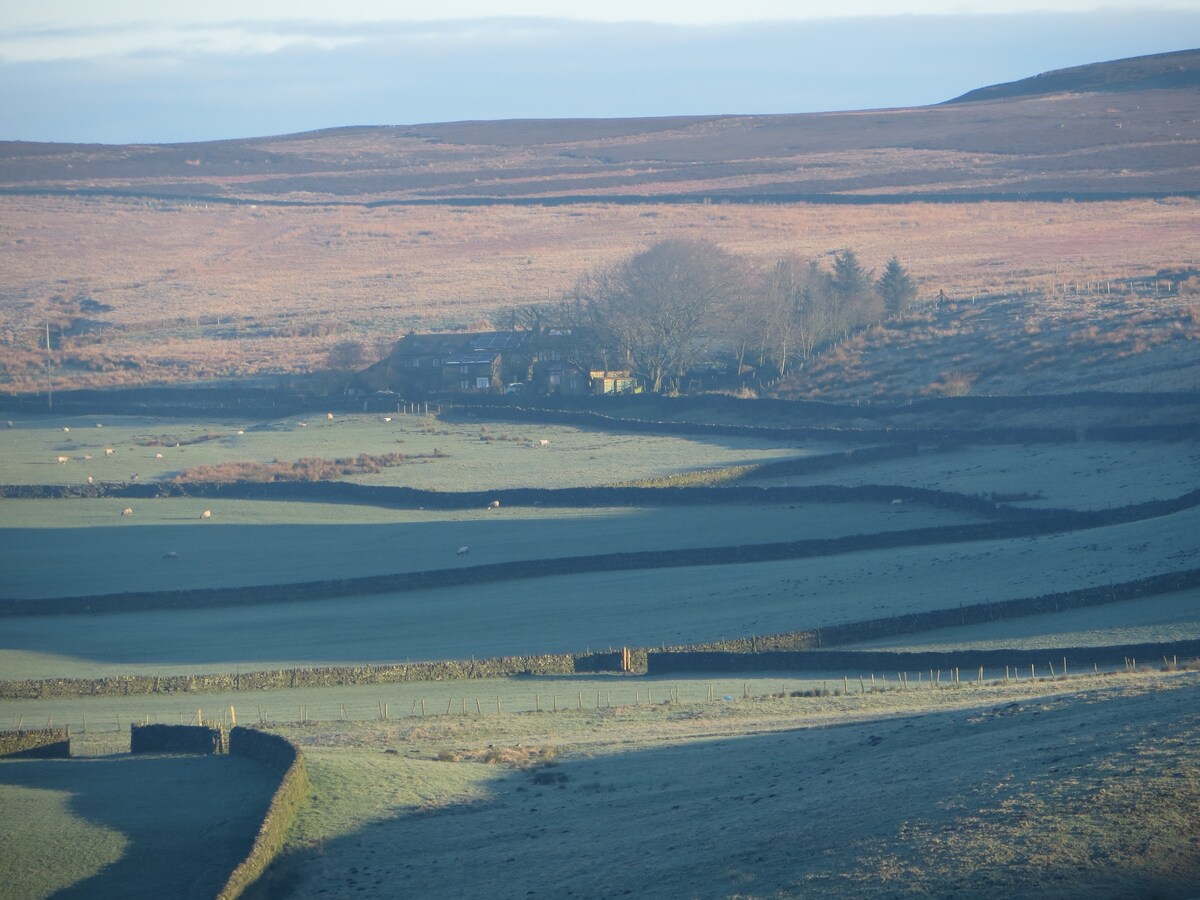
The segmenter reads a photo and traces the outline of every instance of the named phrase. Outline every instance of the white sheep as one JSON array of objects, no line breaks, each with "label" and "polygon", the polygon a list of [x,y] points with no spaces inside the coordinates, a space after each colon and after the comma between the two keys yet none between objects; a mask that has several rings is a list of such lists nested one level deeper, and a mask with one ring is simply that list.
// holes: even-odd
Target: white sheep
[{"label": "white sheep", "polygon": [[238,430],[237,433],[238,436],[243,436],[245,432],[243,431],[245,430]]},{"label": "white sheep", "polygon": [[106,448],[104,452],[106,456],[110,457],[115,455],[115,448]]},{"label": "white sheep", "polygon": [[94,479],[92,475],[88,475],[87,478],[87,484],[91,485],[94,483]]},{"label": "white sheep", "polygon": [[163,455],[160,451],[159,453],[156,453],[154,458],[158,460],[159,460],[163,459]]},{"label": "white sheep", "polygon": [[331,413],[327,413],[327,420],[331,422],[334,418],[334,417],[333,413],[329,412]]},{"label": "white sheep", "polygon": [[383,420],[384,420],[385,423],[389,423],[393,420],[391,416],[385,416]]},{"label": "white sheep", "polygon": [[64,433],[68,433],[70,432],[70,428],[65,426],[61,429]]},{"label": "white sheep", "polygon": [[212,514],[211,510],[206,509],[202,511],[200,517],[203,521],[211,518]]},{"label": "white sheep", "polygon": [[64,464],[69,461],[69,457],[60,455],[57,459],[58,464]]},{"label": "white sheep", "polygon": [[130,477],[130,481],[138,481],[140,476],[139,473],[134,472],[136,473],[131,473]]},{"label": "white sheep", "polygon": [[891,501],[891,505],[895,506],[898,505],[902,505],[904,501],[898,498]]},{"label": "white sheep", "polygon": [[459,547],[455,555],[462,556],[469,554],[469,546],[463,546]]},{"label": "white sheep", "polygon": [[539,447],[544,448],[548,447],[551,442],[547,439],[539,439],[538,444]]},{"label": "white sheep", "polygon": [[298,423],[299,427],[303,428],[307,427],[307,421],[302,421]]},{"label": "white sheep", "polygon": [[489,503],[488,509],[496,509],[500,508],[500,500],[494,500]]},{"label": "white sheep", "polygon": [[175,551],[169,551],[163,555],[163,559],[178,559],[178,553]]},{"label": "white sheep", "polygon": [[130,517],[133,515],[133,511],[131,507],[127,507],[122,510],[121,515],[124,517]]}]

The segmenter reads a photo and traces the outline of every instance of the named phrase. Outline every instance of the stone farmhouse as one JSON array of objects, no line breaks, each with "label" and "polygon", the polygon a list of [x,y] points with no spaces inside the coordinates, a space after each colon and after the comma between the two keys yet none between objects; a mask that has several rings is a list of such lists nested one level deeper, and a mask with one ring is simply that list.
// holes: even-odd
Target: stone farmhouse
[{"label": "stone farmhouse", "polygon": [[636,381],[629,372],[608,372],[591,365],[589,350],[581,336],[568,329],[540,329],[536,331],[407,334],[397,342],[388,356],[356,375],[349,388],[356,393],[393,392],[409,399],[443,393],[503,393],[512,385],[521,385],[513,390],[544,394],[581,395],[592,393],[618,393],[636,390]]}]

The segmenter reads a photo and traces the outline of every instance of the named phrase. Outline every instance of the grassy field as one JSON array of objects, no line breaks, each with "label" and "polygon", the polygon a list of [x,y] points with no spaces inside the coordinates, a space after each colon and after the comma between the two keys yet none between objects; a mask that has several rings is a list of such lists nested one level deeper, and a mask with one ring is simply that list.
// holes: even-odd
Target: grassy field
[{"label": "grassy field", "polygon": [[343,892],[382,897],[400,888],[421,896],[552,896],[761,897],[875,896],[1054,897],[1185,896],[1200,879],[1200,855],[1196,851],[1200,710],[1200,679],[1195,676],[1129,676],[921,693],[889,692],[846,698],[770,698],[486,719],[283,729],[304,744],[317,799],[302,816],[272,881],[302,896]]},{"label": "grassy field", "polygon": [[212,897],[222,887],[229,871],[247,854],[277,782],[265,767],[236,757],[124,756],[61,760],[0,760],[0,843],[0,874],[7,898],[186,897]]},{"label": "grassy field", "polygon": [[[0,789],[0,828],[24,808],[36,823],[16,856],[21,897],[67,891],[139,891],[156,867],[142,861],[159,846],[137,821],[171,841],[175,825],[138,813],[136,795],[110,800],[127,778],[129,722],[189,722],[197,712],[273,728],[304,744],[315,790],[261,896],[453,896],[598,895],[788,897],[829,896],[1184,896],[1200,884],[1200,856],[1195,849],[1200,678],[1193,673],[1116,675],[900,691],[895,672],[789,672],[776,675],[535,677],[241,692],[0,702],[2,727],[70,723],[81,770],[2,763]],[[0,634],[0,678],[98,677],[430,660],[684,644],[797,630],[1116,583],[1196,567],[1200,512],[1194,509],[1125,523],[1017,539],[936,543],[783,561],[531,577],[474,586],[231,608],[5,618]],[[4,500],[0,505],[1,596],[32,597],[313,580],[629,550],[710,547],[966,524],[978,517],[914,503],[779,503],[597,508],[515,506],[446,511],[274,500]],[[166,479],[189,465],[386,452],[445,453],[354,480],[452,490],[599,485],[833,452],[846,444],[634,435],[552,426],[315,414],[311,418],[239,423],[93,417],[21,421],[1,432],[0,481],[69,483],[94,464],[96,479]],[[830,470],[786,483],[933,487],[967,494],[1038,495],[1021,505],[1094,509],[1179,496],[1196,487],[1194,442],[982,446]],[[1079,647],[1200,637],[1195,589],[1076,611],[903,636],[876,646],[905,649]],[[69,841],[84,848],[70,868],[36,869],[37,852]],[[79,796],[113,805],[109,818],[87,813]],[[203,802],[181,829],[207,829]]]},{"label": "grassy field", "polygon": [[216,671],[314,664],[481,658],[512,654],[577,651],[587,647],[676,645],[749,634],[769,634],[1125,581],[1180,568],[1179,560],[1195,552],[1193,536],[1200,527],[1200,511],[1193,510],[1148,521],[1036,538],[873,551],[767,563],[571,575],[502,582],[468,589],[450,588],[237,608],[129,612],[103,616],[25,617],[6,619],[0,670],[10,677],[51,677],[43,667],[51,654],[55,668],[72,659],[71,673],[114,673],[133,667],[172,671],[177,666],[207,666]]},{"label": "grassy field", "polygon": [[[309,456],[328,459],[398,453],[412,458],[377,474],[351,477],[364,483],[444,490],[587,486],[658,477],[702,469],[836,452],[847,446],[835,440],[803,446],[771,437],[631,435],[555,425],[517,425],[483,422],[452,422],[421,416],[346,415],[330,420],[321,415],[263,422],[198,422],[178,419],[41,417],[15,422],[13,428],[0,430],[0,484],[83,484],[90,474],[98,482],[126,482],[136,473],[140,481],[169,480],[188,469],[237,462],[295,461]],[[531,449],[530,442],[550,440],[548,448]]]}]

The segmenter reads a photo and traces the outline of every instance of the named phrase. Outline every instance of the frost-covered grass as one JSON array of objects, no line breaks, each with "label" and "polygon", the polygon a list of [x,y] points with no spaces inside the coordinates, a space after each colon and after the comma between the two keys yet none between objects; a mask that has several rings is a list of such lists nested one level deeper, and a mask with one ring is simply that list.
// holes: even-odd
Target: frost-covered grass
[{"label": "frost-covered grass", "polygon": [[277,776],[261,764],[234,757],[140,756],[125,755],[63,760],[0,760],[0,873],[4,897],[125,897],[132,898],[214,896],[249,849],[277,783]]},{"label": "frost-covered grass", "polygon": [[[452,491],[531,487],[547,488],[596,485],[667,476],[702,469],[830,452],[841,447],[803,446],[768,438],[663,436],[612,433],[555,425],[443,422],[434,417],[394,415],[389,423],[382,414],[316,415],[309,417],[243,422],[121,417],[38,417],[15,422],[12,429],[0,429],[0,484],[82,484],[90,475],[99,482],[125,482],[135,473],[141,481],[169,480],[189,468],[235,462],[293,461],[308,457],[331,459],[400,453],[413,458],[376,474],[348,478],[363,483]],[[547,447],[529,445],[544,439],[550,442]]]}]

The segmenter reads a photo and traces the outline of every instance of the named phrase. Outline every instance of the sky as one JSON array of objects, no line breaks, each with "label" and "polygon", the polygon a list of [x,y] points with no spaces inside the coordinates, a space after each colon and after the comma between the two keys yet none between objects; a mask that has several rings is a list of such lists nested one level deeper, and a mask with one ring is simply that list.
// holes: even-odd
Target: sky
[{"label": "sky", "polygon": [[1200,47],[1200,0],[843,0],[833,3],[804,0],[607,0],[602,4],[566,4],[559,0],[324,0],[215,0],[186,4],[155,0],[43,0],[37,3],[7,2],[0,10],[0,140],[120,143],[168,143],[272,135],[348,125],[414,124],[472,119],[604,117],[812,112],[914,106],[940,102],[976,88],[1084,63]]}]

